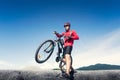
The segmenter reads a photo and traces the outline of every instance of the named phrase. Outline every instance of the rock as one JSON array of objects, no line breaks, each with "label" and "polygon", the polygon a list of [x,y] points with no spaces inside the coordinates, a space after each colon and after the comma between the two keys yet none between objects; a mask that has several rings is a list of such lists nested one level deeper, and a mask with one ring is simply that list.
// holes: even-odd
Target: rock
[{"label": "rock", "polygon": [[[0,80],[67,80],[64,78],[60,78],[60,76],[59,76],[61,72],[59,71],[52,70],[48,71],[24,71],[8,70],[0,70]],[[74,80],[120,80],[120,70],[98,70],[94,71],[77,71],[77,73],[75,73],[74,78]]]}]

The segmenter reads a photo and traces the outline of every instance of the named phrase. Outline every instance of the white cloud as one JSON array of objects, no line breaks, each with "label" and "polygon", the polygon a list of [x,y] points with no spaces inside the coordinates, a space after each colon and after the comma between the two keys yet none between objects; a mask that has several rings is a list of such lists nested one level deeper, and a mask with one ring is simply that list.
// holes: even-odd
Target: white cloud
[{"label": "white cloud", "polygon": [[18,67],[14,65],[5,61],[0,61],[0,68],[1,70],[10,69],[11,70],[12,69],[16,69]]},{"label": "white cloud", "polygon": [[35,71],[42,70],[46,70],[56,68],[58,67],[58,64],[57,63],[49,62],[49,61],[41,64],[34,62],[36,61],[31,60],[31,61],[27,63],[27,64],[20,67],[20,69],[25,70],[30,70]]},{"label": "white cloud", "polygon": [[119,38],[120,34],[120,29],[117,30],[112,32],[108,34],[103,36],[104,37],[100,37],[93,42],[88,45],[85,50],[81,52],[82,51],[78,51],[74,56],[74,66],[77,68],[81,66],[84,66],[98,63],[102,63],[115,64],[120,65],[120,57],[119,59],[120,55],[120,36]]},{"label": "white cloud", "polygon": [[0,70],[26,70],[35,71],[48,70],[55,68],[58,68],[58,64],[56,63],[51,62],[47,62],[40,64],[36,63],[36,62],[32,60],[29,62],[25,63],[22,65],[16,64],[12,64],[8,62],[4,61],[0,61]]}]

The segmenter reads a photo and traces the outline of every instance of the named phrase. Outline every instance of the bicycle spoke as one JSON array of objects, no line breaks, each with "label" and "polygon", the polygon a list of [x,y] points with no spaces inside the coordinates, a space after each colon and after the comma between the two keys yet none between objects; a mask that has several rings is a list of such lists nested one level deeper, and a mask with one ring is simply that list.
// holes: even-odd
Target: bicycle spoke
[{"label": "bicycle spoke", "polygon": [[46,41],[42,44],[40,46],[36,52],[36,60],[38,63],[42,63],[48,59],[52,53],[54,49],[54,46],[53,41],[49,40],[47,41]]}]

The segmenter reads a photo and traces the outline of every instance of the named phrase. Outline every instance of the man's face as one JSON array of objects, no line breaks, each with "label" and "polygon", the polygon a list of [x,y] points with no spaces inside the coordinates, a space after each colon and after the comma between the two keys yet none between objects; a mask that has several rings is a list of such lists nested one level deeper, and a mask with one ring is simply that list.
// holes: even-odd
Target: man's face
[{"label": "man's face", "polygon": [[70,28],[70,26],[65,26],[65,30],[68,31]]}]

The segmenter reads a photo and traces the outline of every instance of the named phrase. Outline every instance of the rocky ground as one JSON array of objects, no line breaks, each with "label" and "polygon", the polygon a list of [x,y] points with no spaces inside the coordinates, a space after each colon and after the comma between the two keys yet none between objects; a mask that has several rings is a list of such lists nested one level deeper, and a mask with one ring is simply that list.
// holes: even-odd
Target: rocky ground
[{"label": "rocky ground", "polygon": [[[51,70],[47,71],[49,70],[43,71],[26,71],[10,70],[0,70],[0,80],[49,80],[47,79],[52,80],[67,80],[63,78],[58,77],[60,76],[60,71]],[[100,70],[96,70],[98,71],[77,71],[77,73],[75,73],[74,78],[74,80],[120,80],[120,70],[102,70],[104,71]]]}]

